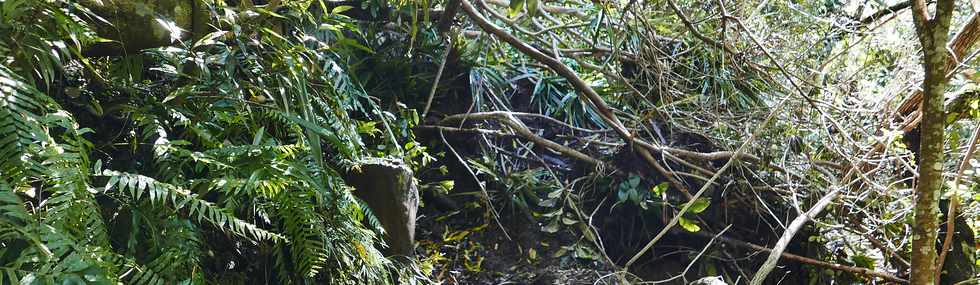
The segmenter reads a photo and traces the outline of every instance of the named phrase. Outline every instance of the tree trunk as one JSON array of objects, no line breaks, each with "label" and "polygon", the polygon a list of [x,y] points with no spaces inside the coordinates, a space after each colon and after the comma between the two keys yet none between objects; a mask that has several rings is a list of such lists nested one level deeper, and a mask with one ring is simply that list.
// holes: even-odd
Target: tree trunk
[{"label": "tree trunk", "polygon": [[923,51],[923,67],[925,76],[922,87],[923,91],[920,155],[918,163],[919,181],[915,191],[915,196],[911,268],[911,285],[935,285],[936,259],[937,255],[936,248],[937,230],[939,225],[938,206],[942,184],[945,122],[944,113],[944,91],[948,81],[945,76],[947,56],[946,45],[953,6],[953,0],[942,0],[937,3],[936,14],[931,20],[924,0],[916,0],[913,4],[913,16],[917,32]]},{"label": "tree trunk", "polygon": [[945,56],[941,53],[934,53],[925,57],[926,76],[923,84],[924,94],[922,109],[923,113],[920,148],[921,155],[918,165],[920,178],[916,190],[914,217],[912,249],[912,284],[933,285],[935,280],[931,277],[936,270],[935,265],[936,254],[935,245],[937,236],[938,220],[938,202],[942,185],[944,135],[945,121],[943,117],[942,100],[946,82],[941,73],[935,71],[941,67],[928,62],[941,62]]}]

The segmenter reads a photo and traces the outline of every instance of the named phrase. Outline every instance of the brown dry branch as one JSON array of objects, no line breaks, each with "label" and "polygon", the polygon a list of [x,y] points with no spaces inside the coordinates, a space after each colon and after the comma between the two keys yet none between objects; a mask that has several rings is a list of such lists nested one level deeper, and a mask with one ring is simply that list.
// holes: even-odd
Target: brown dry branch
[{"label": "brown dry branch", "polygon": [[579,93],[579,95],[593,106],[604,122],[611,126],[623,140],[643,147],[635,149],[645,161],[665,177],[672,186],[688,197],[692,197],[686,185],[679,181],[674,174],[664,168],[650,153],[651,144],[636,137],[629,131],[595,90],[579,77],[576,72],[558,60],[542,52],[503,30],[488,20],[467,0],[462,0],[462,7],[472,20],[485,31],[506,42],[525,54],[544,64],[570,82]]},{"label": "brown dry branch", "polygon": [[[892,14],[897,13],[911,7],[912,1],[910,0],[899,2],[875,12],[870,15],[859,20],[860,24],[864,25],[868,25],[874,22],[884,18]],[[861,16],[857,15],[859,17]]]},{"label": "brown dry branch", "polygon": [[503,111],[495,111],[493,112],[488,112],[461,114],[448,116],[440,122],[443,123],[466,120],[495,120],[507,126],[520,136],[525,138],[537,144],[558,152],[564,155],[598,166],[603,164],[603,162],[579,151],[547,139],[540,136],[531,131],[523,122],[515,117],[512,113]]},{"label": "brown dry branch", "polygon": [[[946,48],[952,53],[944,65],[944,69],[948,78],[954,75],[955,68],[960,64],[959,60],[964,58],[980,37],[980,13],[976,13],[967,22],[954,37],[951,44]],[[903,101],[898,109],[898,115],[905,117],[911,115],[912,118],[918,118],[920,115],[918,110],[922,100],[923,91],[919,90]],[[903,125],[903,129],[914,128],[918,125],[917,124],[907,123]],[[908,119],[907,122],[917,121],[917,119]]]}]

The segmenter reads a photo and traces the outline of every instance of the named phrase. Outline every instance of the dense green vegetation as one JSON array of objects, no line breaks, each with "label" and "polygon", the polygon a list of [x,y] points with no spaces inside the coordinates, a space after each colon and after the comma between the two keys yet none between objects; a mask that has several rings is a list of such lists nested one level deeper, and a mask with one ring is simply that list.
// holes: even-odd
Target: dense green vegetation
[{"label": "dense green vegetation", "polygon": [[[980,165],[973,155],[980,136],[975,42],[980,36],[980,13],[967,1],[633,1],[447,0],[443,1],[211,0],[0,0],[0,269],[0,284],[930,284],[980,284]],[[415,239],[414,255],[392,254],[394,239],[392,209],[368,204],[392,193],[353,186],[392,178],[361,170],[380,163],[403,165],[415,176],[392,191],[407,198]]]}]

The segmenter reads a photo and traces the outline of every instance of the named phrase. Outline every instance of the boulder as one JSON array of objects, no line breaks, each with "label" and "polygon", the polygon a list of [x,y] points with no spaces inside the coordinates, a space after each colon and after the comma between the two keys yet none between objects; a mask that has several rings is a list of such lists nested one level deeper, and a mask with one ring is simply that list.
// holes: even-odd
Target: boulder
[{"label": "boulder", "polygon": [[358,167],[348,172],[345,178],[347,184],[355,188],[354,195],[366,203],[377,218],[386,232],[385,240],[389,248],[383,250],[388,256],[412,256],[414,252],[414,233],[419,197],[418,191],[412,171],[403,161],[390,159],[372,159],[364,162]]},{"label": "boulder", "polygon": [[209,11],[203,0],[80,0],[79,4],[89,9],[106,21],[95,21],[95,29],[99,36],[113,41],[103,42],[85,48],[86,55],[95,56],[130,54],[137,53],[143,49],[170,45],[179,40],[190,40],[192,35],[200,35],[209,28]]}]

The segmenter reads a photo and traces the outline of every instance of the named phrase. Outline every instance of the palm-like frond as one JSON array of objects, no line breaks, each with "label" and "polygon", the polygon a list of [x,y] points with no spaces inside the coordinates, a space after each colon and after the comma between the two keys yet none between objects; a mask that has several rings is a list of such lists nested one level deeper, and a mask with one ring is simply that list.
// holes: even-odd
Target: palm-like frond
[{"label": "palm-like frond", "polygon": [[242,220],[216,206],[212,203],[201,198],[187,190],[171,184],[161,182],[146,176],[109,170],[104,170],[102,175],[109,177],[109,182],[105,185],[106,190],[117,190],[123,192],[131,198],[139,201],[145,198],[149,203],[166,204],[177,210],[187,210],[187,214],[200,222],[206,221],[218,228],[241,237],[258,240],[280,240],[285,239],[282,235],[263,229],[251,223]]},{"label": "palm-like frond", "polygon": [[[139,284],[204,283],[254,269],[251,265],[220,271],[232,261],[263,262],[283,284],[328,280],[332,283],[390,283],[386,261],[373,245],[379,241],[371,228],[379,225],[351,196],[339,172],[368,153],[358,131],[357,112],[366,112],[363,102],[373,104],[354,79],[347,76],[338,54],[323,54],[324,45],[306,44],[302,34],[282,35],[260,26],[235,26],[248,32],[212,46],[166,47],[146,54],[156,65],[137,71],[156,76],[153,83],[109,79],[102,94],[85,89],[85,99],[115,106],[93,116],[74,109],[79,98],[38,91],[68,82],[60,77],[78,76],[62,69],[66,65],[83,66],[96,74],[100,68],[112,69],[137,59],[90,61],[80,57],[80,43],[64,44],[65,40],[92,40],[88,25],[75,13],[89,13],[82,7],[69,3],[14,0],[0,5],[0,30],[19,25],[32,28],[28,43],[0,43],[0,131],[0,269],[0,284],[69,282],[74,281]],[[282,16],[298,25],[315,25],[308,16]],[[234,11],[216,9],[214,17],[232,19]],[[35,46],[25,52],[3,53],[19,45]],[[181,73],[187,65],[196,68],[196,74]],[[30,18],[26,11],[46,11]],[[95,122],[115,122],[120,126],[106,126]],[[39,58],[35,65],[24,58]],[[367,213],[368,225],[360,223]]]},{"label": "palm-like frond", "polygon": [[23,81],[23,79],[5,66],[0,65],[0,172],[5,173],[3,177],[12,183],[38,171],[38,165],[28,149],[34,142],[40,139],[40,119],[44,105],[52,102],[50,98]]}]

